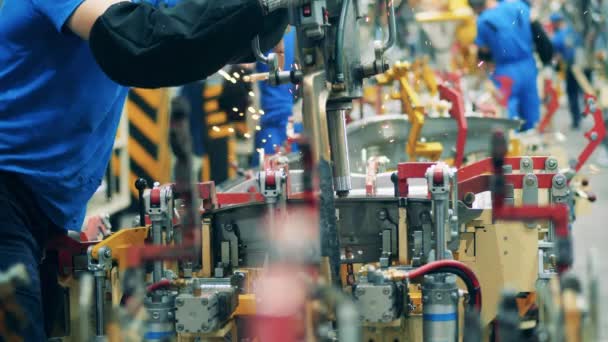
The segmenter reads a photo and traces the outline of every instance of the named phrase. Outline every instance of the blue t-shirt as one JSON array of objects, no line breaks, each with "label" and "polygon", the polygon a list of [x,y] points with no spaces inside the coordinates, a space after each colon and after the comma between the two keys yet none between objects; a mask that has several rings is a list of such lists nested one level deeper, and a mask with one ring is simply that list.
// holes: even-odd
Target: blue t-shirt
[{"label": "blue t-shirt", "polygon": [[0,12],[0,170],[17,173],[36,196],[41,209],[56,224],[67,229],[79,230],[84,216],[87,202],[100,184],[110,157],[127,90],[110,80],[97,65],[86,42],[70,32],[63,26],[68,18],[84,0],[4,0]]},{"label": "blue t-shirt", "polygon": [[496,65],[497,73],[500,73],[500,69],[505,65],[527,61],[533,58],[534,45],[532,37],[529,5],[520,0],[499,2],[496,7],[483,11],[479,17],[477,23],[477,35],[475,43],[480,47],[484,47],[490,50],[492,58]]},{"label": "blue t-shirt", "polygon": [[574,31],[570,25],[567,25],[562,28],[556,31],[551,39],[554,49],[557,54],[561,55],[565,62],[570,65],[574,64],[575,61],[576,49],[580,44],[581,40],[578,36],[578,34]]},{"label": "blue t-shirt", "polygon": [[[277,86],[273,86],[266,82],[259,82],[261,101],[261,107],[265,114],[260,119],[261,128],[270,127],[277,127],[281,128],[286,127],[289,118],[292,114],[294,101],[293,88],[292,84],[285,84]],[[292,27],[283,37],[285,47],[284,52],[285,61],[284,70],[291,70],[295,61],[295,31]],[[269,70],[267,65],[257,63],[256,68],[258,72],[266,72]]]}]

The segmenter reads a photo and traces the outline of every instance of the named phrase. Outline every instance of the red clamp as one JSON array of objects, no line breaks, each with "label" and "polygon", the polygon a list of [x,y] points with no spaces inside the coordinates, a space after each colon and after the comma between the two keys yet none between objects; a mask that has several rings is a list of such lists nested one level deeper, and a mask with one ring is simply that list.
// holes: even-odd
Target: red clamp
[{"label": "red clamp", "polygon": [[601,109],[597,105],[597,98],[593,95],[585,94],[585,110],[583,114],[586,116],[592,114],[594,121],[594,125],[592,129],[585,133],[585,137],[589,140],[589,144],[585,148],[578,157],[578,161],[575,168],[576,173],[580,171],[580,170],[591,155],[602,142],[606,135],[606,129]]},{"label": "red clamp", "polygon": [[67,235],[62,234],[55,237],[48,241],[46,245],[46,253],[56,252],[58,259],[58,271],[61,276],[72,276],[75,269],[75,257],[83,256],[86,257],[88,248],[98,243],[100,241],[78,241]]},{"label": "red clamp", "polygon": [[454,166],[459,169],[462,165],[464,161],[464,157],[468,128],[467,121],[465,115],[465,107],[462,95],[458,90],[450,88],[443,84],[438,86],[439,93],[441,99],[448,101],[453,105],[450,111],[452,118],[456,120],[458,129],[457,133],[456,154],[454,161]]},{"label": "red clamp", "polygon": [[495,78],[499,85],[500,95],[501,95],[499,99],[498,100],[499,104],[506,108],[508,108],[508,102],[511,96],[512,92],[513,85],[513,81],[510,77],[504,76],[496,76]]},{"label": "red clamp", "polygon": [[[492,158],[487,158],[459,169],[457,174],[458,180],[458,191],[461,201],[467,193],[471,192],[475,194],[491,190],[490,185],[490,176],[494,169]],[[409,193],[408,179],[425,178],[426,169],[437,163],[429,162],[398,163],[398,189],[400,197],[407,197]],[[552,187],[552,181],[555,174],[551,173],[540,173],[536,174],[538,181],[538,187],[541,189],[548,189]],[[506,181],[516,189],[522,189],[525,176],[525,174],[511,174],[505,175]],[[548,157],[529,157],[532,161],[532,166],[534,170],[544,170]],[[509,165],[514,169],[519,169],[522,157],[504,157],[504,165]]]},{"label": "red clamp", "polygon": [[155,187],[150,190],[150,206],[155,207],[159,207],[160,205],[160,187]]},{"label": "red clamp", "polygon": [[551,79],[545,79],[544,84],[544,88],[545,96],[543,100],[546,110],[545,114],[542,119],[538,127],[539,133],[544,133],[547,127],[552,120],[559,107],[558,95],[556,90]]}]

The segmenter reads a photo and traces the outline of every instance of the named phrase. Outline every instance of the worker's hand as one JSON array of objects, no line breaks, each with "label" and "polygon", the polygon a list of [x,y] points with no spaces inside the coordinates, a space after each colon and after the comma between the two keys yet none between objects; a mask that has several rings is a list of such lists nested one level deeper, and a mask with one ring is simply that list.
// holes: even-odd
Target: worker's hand
[{"label": "worker's hand", "polygon": [[[260,47],[261,51],[266,52],[276,47],[282,39],[288,24],[288,16],[286,8],[274,12],[264,17],[263,29],[259,32],[260,42]],[[256,61],[251,46],[248,46],[234,55],[234,57],[227,63],[230,64],[252,63]]]}]

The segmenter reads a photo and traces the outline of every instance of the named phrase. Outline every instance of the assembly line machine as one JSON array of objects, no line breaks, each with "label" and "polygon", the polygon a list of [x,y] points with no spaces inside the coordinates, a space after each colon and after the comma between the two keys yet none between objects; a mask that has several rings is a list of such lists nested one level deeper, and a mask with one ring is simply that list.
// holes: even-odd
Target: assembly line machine
[{"label": "assembly line machine", "polygon": [[[138,224],[100,239],[61,237],[49,243],[46,260],[53,265],[64,288],[52,330],[56,338],[66,341],[416,341],[595,341],[598,324],[597,282],[592,271],[586,288],[568,271],[573,261],[570,231],[576,217],[575,201],[594,199],[587,191],[588,183],[575,175],[605,134],[604,125],[596,125],[587,135],[591,143],[575,166],[561,165],[551,156],[519,156],[513,149],[507,131],[518,123],[464,118],[462,94],[451,84],[438,84],[438,96],[449,104],[446,116],[421,124],[423,113],[406,81],[398,81],[405,65],[388,63],[384,54],[394,44],[396,32],[393,1],[385,0],[388,17],[387,40],[375,44],[374,60],[362,61],[358,43],[359,23],[367,14],[362,0],[314,0],[290,9],[291,24],[297,29],[300,69],[289,72],[279,71],[275,57],[262,55],[257,40],[251,44],[260,61],[270,64],[269,83],[295,82],[302,88],[305,134],[300,139],[302,169],[293,169],[280,158],[268,158],[257,176],[220,193],[213,182],[198,183],[193,180],[187,111],[177,104],[172,108],[171,145],[176,158],[175,184],[148,184],[139,179],[140,209]],[[377,75],[389,76],[400,83],[408,121],[390,114],[347,129],[346,118],[355,100],[363,97],[363,79]],[[372,133],[385,128],[388,121],[398,144],[382,145]],[[602,121],[593,97],[587,97],[587,113]],[[382,164],[377,157],[390,154],[393,164]],[[10,286],[0,286],[0,297],[10,293]],[[6,277],[22,279],[18,269]],[[446,123],[449,133],[441,132]],[[361,150],[372,151],[361,157]]]}]

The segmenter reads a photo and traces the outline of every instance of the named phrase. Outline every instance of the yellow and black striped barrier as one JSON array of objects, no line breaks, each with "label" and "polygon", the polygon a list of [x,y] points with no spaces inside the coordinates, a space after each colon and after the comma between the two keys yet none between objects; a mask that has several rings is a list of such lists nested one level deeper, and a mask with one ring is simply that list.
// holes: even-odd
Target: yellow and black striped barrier
[{"label": "yellow and black striped barrier", "polygon": [[[170,95],[168,89],[142,89],[132,88],[129,92],[126,104],[126,113],[128,117],[129,127],[128,149],[130,165],[129,184],[132,197],[137,198],[138,192],[134,185],[137,178],[145,178],[150,185],[157,181],[161,183],[165,183],[171,181],[171,153],[168,142],[169,124],[169,109]],[[112,166],[116,176],[120,167],[118,158],[113,156]]]}]

